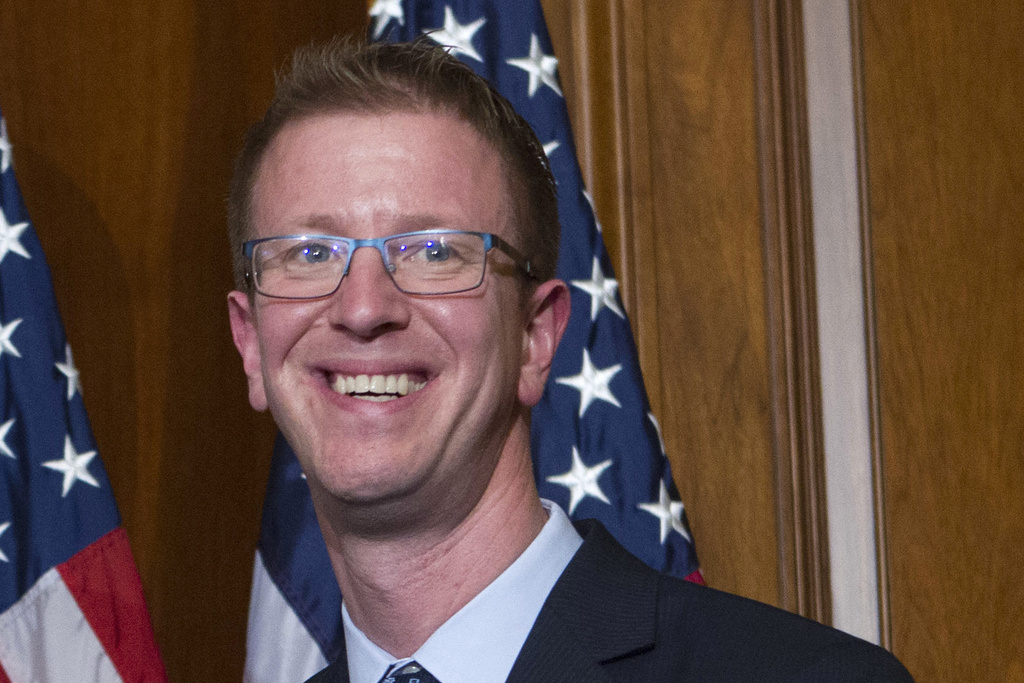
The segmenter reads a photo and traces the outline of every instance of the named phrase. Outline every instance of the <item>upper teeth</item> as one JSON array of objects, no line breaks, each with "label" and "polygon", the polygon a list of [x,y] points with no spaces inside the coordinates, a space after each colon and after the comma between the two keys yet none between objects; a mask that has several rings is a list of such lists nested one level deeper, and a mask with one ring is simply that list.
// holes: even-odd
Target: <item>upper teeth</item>
[{"label": "upper teeth", "polygon": [[407,374],[393,375],[371,375],[362,374],[354,376],[336,376],[332,386],[336,392],[356,396],[363,399],[375,401],[391,400],[419,390],[425,386],[426,382],[410,381]]}]

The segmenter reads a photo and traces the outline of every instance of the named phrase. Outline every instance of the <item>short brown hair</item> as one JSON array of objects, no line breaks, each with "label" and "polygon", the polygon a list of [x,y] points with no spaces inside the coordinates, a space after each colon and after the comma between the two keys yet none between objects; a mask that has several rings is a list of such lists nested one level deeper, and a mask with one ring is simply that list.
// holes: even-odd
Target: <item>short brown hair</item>
[{"label": "short brown hair", "polygon": [[555,184],[545,153],[532,128],[488,82],[427,37],[408,43],[378,43],[366,45],[342,39],[298,49],[293,56],[290,70],[278,77],[275,95],[264,117],[249,130],[236,162],[228,202],[229,233],[236,287],[247,290],[242,244],[253,235],[252,214],[253,190],[261,161],[276,135],[289,122],[313,116],[340,112],[371,113],[394,111],[427,111],[454,115],[472,126],[503,158],[522,245],[517,245],[531,262],[532,272],[541,282],[554,277],[558,253],[559,227]]}]

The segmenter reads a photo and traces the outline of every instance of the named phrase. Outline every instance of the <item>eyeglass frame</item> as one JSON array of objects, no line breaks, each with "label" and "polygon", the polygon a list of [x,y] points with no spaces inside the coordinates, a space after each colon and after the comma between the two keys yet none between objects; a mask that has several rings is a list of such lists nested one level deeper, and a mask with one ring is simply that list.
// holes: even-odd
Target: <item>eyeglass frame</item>
[{"label": "eyeglass frame", "polygon": [[[531,262],[513,246],[497,235],[492,233],[452,229],[428,229],[394,234],[376,238],[358,239],[335,235],[313,234],[294,234],[273,236],[245,241],[242,245],[243,256],[246,260],[244,276],[247,285],[253,288],[255,292],[270,298],[292,300],[310,300],[323,298],[334,294],[348,274],[352,259],[356,250],[363,247],[374,247],[380,255],[384,266],[392,282],[399,291],[414,296],[442,296],[471,291],[481,286],[486,275],[487,267],[487,255],[493,247],[511,257],[515,264],[528,278],[535,279]],[[475,285],[457,290],[434,293],[407,292],[395,281],[393,267],[384,248],[384,243],[394,239],[419,235],[445,235],[448,234],[473,235],[482,238],[484,246],[484,259],[480,277]],[[263,243],[282,239],[305,240],[320,239],[345,243],[349,248],[345,266],[337,283],[331,291],[315,296],[283,296],[268,294],[260,290],[255,281],[254,264],[255,247]]]}]

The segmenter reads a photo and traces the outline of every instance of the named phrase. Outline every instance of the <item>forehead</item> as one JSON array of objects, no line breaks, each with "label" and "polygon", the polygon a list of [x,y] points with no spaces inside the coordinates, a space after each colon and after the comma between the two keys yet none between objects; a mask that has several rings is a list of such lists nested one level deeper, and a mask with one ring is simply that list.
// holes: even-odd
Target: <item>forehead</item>
[{"label": "forehead", "polygon": [[450,227],[505,234],[511,205],[505,168],[499,153],[468,123],[448,114],[419,112],[393,112],[381,114],[341,113],[318,115],[288,122],[272,141],[260,165],[253,188],[253,223],[258,236],[282,234],[313,225],[340,233],[371,231],[378,235],[435,226],[431,222]]}]

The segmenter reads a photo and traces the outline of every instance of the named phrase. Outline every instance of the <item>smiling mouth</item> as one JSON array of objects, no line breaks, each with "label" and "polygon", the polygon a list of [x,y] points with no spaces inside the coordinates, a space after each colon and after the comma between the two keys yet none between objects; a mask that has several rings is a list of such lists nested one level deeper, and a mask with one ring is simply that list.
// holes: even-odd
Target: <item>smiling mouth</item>
[{"label": "smiling mouth", "polygon": [[367,375],[363,374],[354,376],[337,375],[331,386],[335,392],[363,400],[377,402],[391,401],[418,391],[426,386],[426,382],[410,380],[408,374],[396,375]]}]

